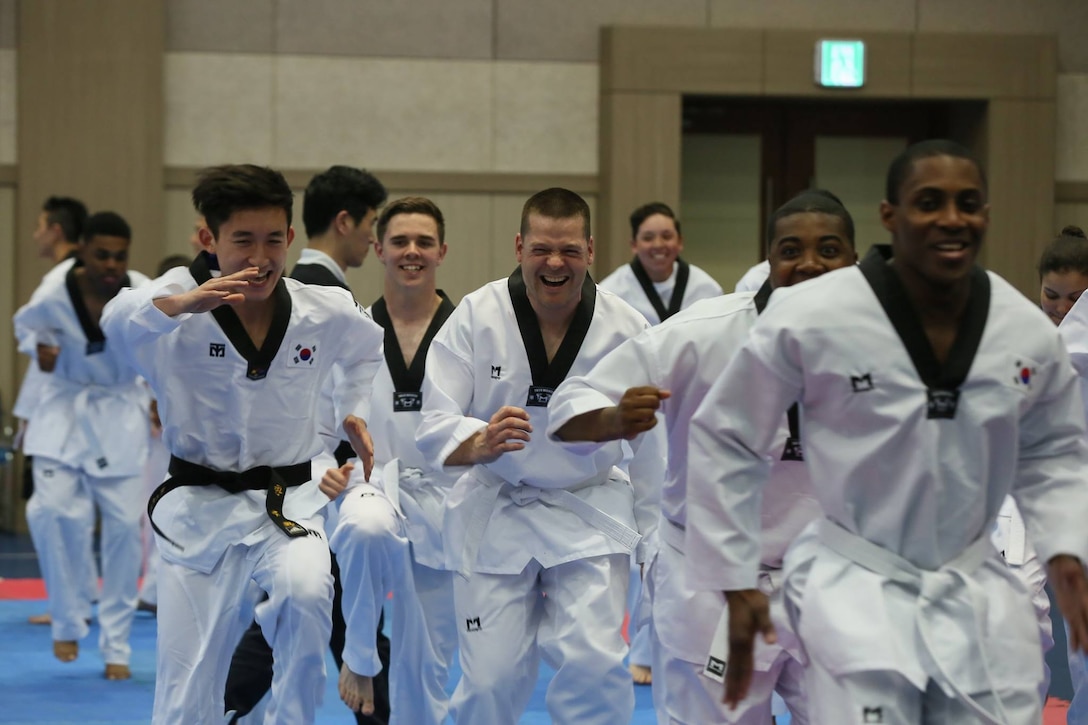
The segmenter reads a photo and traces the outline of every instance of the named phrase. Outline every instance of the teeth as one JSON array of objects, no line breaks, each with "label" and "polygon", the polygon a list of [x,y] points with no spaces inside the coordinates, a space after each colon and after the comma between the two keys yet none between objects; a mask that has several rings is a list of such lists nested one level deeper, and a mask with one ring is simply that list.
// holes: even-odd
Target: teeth
[{"label": "teeth", "polygon": [[401,268],[407,271],[421,271],[422,267],[418,265],[405,265]]},{"label": "teeth", "polygon": [[567,277],[550,277],[546,276],[543,278],[546,282],[553,283],[561,283],[565,281]]},{"label": "teeth", "polygon": [[968,245],[965,243],[943,243],[936,245],[936,248],[941,251],[961,251],[967,248]]}]

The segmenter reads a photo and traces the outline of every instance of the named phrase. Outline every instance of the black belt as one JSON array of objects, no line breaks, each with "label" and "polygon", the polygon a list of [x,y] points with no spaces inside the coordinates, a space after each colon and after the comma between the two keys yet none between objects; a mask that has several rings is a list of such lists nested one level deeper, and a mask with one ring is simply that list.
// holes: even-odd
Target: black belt
[{"label": "black belt", "polygon": [[167,493],[184,486],[199,486],[216,485],[232,494],[250,490],[267,490],[266,507],[269,518],[289,537],[306,536],[310,532],[298,523],[283,517],[282,508],[287,488],[298,486],[311,480],[311,462],[278,467],[258,466],[240,473],[219,471],[172,456],[168,468],[170,477],[152,493],[147,506],[149,519],[156,534],[180,549],[185,549],[165,535],[154,522],[152,512],[159,502]]}]

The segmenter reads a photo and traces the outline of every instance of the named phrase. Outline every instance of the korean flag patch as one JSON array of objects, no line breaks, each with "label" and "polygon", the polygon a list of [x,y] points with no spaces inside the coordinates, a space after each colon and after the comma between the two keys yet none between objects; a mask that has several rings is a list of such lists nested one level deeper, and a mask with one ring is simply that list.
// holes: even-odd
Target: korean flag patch
[{"label": "korean flag patch", "polygon": [[291,347],[290,367],[312,367],[316,359],[317,349],[316,343],[313,344],[299,343]]}]

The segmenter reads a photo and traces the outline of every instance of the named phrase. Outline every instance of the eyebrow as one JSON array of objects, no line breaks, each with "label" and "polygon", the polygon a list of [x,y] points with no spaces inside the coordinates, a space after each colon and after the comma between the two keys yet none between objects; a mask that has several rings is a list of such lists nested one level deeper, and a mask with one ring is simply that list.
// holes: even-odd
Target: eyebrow
[{"label": "eyebrow", "polygon": [[[843,238],[839,235],[835,234],[825,234],[818,237],[817,242],[824,242],[832,240],[836,241],[843,242]],[[779,245],[788,242],[800,242],[801,238],[795,235],[790,235],[779,239],[774,242],[775,245]]]}]

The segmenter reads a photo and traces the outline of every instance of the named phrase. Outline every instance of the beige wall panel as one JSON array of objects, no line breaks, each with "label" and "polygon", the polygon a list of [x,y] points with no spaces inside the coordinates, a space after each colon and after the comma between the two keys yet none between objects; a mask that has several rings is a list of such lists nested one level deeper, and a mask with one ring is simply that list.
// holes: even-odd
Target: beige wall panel
[{"label": "beige wall panel", "polygon": [[494,64],[494,147],[495,169],[501,171],[572,173],[597,173],[598,101],[599,66],[588,63],[501,62]]},{"label": "beige wall panel", "polygon": [[382,57],[468,58],[487,59],[492,58],[492,0],[398,0],[276,0],[276,51],[280,53]]},{"label": "beige wall panel", "polygon": [[[759,94],[763,88],[762,58],[764,51],[764,32],[747,30],[624,27],[602,29],[601,42],[602,91],[671,91],[688,93]],[[659,49],[649,54],[646,49]]]},{"label": "beige wall panel", "polygon": [[1063,74],[1058,76],[1056,155],[1056,178],[1060,181],[1088,181],[1088,135],[1085,130],[1088,126],[1088,74]]},{"label": "beige wall panel", "polygon": [[[49,194],[66,193],[82,198],[91,210],[112,209],[122,213],[131,224],[135,240],[154,239],[163,226],[163,70],[165,13],[163,0],[98,0],[93,3],[72,3],[65,0],[36,0],[19,5],[18,112],[17,140],[19,151],[18,237],[30,238],[42,200]],[[26,299],[48,265],[24,255],[17,264],[20,299]],[[137,244],[131,253],[134,266],[141,267],[155,255]]]},{"label": "beige wall panel", "polygon": [[[596,61],[598,57],[599,28],[610,25],[631,25],[654,26],[650,32],[665,31],[664,26],[685,26],[704,27],[707,23],[707,0],[572,0],[496,0],[496,55],[497,59]],[[644,47],[644,51],[654,52],[655,43]]]},{"label": "beige wall panel", "polygon": [[14,164],[17,160],[16,130],[17,108],[17,52],[12,49],[0,49],[0,164]]},{"label": "beige wall panel", "polygon": [[1085,31],[1088,26],[1088,4],[1082,0],[954,0],[918,0],[919,32],[935,32],[1043,34],[1056,35],[1059,39],[1059,69],[1066,72],[1088,72],[1088,45],[1084,44]]},{"label": "beige wall panel", "polygon": [[272,56],[212,53],[168,53],[165,57],[165,74],[164,79],[166,102],[165,133],[165,163],[174,166],[202,166],[214,164],[247,162],[269,164],[273,156],[274,100],[275,95],[274,72],[275,60]]},{"label": "beige wall panel", "polygon": [[913,89],[915,97],[948,98],[1053,98],[1056,92],[1056,43],[1053,38],[1042,36],[981,36],[931,33],[914,36]]},{"label": "beige wall panel", "polygon": [[[193,51],[239,53],[270,53],[275,51],[275,0],[166,0],[166,47],[168,51]],[[305,6],[309,3],[298,3]]]},{"label": "beige wall panel", "polygon": [[0,0],[0,49],[17,48],[17,0]]},{"label": "beige wall panel", "polygon": [[[601,212],[597,226],[599,232],[597,250],[600,265],[607,270],[612,268],[629,255],[629,241],[626,229],[628,215],[635,207],[652,200],[662,201],[678,210],[680,199],[681,145],[681,98],[679,94],[612,93],[602,96],[602,138],[606,144],[601,150]],[[622,125],[615,122],[618,117],[627,119]]]},{"label": "beige wall panel", "polygon": [[910,82],[911,37],[907,34],[875,33],[835,33],[836,37],[857,38],[866,41],[866,70],[865,87],[858,89],[825,89],[817,86],[814,78],[815,46],[820,39],[829,37],[827,32],[799,30],[795,31],[768,30],[765,35],[765,75],[764,92],[768,95],[815,96],[831,99],[862,97],[896,97],[910,95]]},{"label": "beige wall panel", "polygon": [[339,163],[391,170],[475,171],[492,169],[492,63],[472,61],[354,59],[284,56],[276,59],[276,74],[274,164],[286,167],[314,168]]},{"label": "beige wall panel", "polygon": [[1088,200],[1083,202],[1071,203],[1059,203],[1055,205],[1054,221],[1052,227],[1051,235],[1055,235],[1064,227],[1068,225],[1075,225],[1085,230],[1088,230]]},{"label": "beige wall panel", "polygon": [[[164,231],[160,248],[160,259],[168,255],[179,254],[189,256],[193,253],[189,241],[197,216],[192,204],[190,189],[168,188],[165,192],[165,222]],[[149,274],[155,270],[149,269]]]},{"label": "beige wall panel", "polygon": [[916,22],[916,0],[821,0],[817,3],[810,0],[775,0],[771,2],[753,2],[749,0],[708,0],[710,12],[710,24],[715,27],[795,29],[825,29],[858,31],[865,30],[914,31]]},{"label": "beige wall panel", "polygon": [[990,141],[987,166],[991,212],[991,221],[987,244],[986,265],[1003,276],[1030,297],[1038,283],[1035,266],[1042,249],[1054,233],[1054,134],[1040,131],[1055,128],[1055,104],[1050,101],[1020,101],[996,100],[990,103],[989,121]]},{"label": "beige wall panel", "polygon": [[15,258],[16,196],[14,187],[0,187],[0,289],[5,290],[4,294],[0,295],[0,338],[5,342],[0,347],[4,352],[0,357],[0,412],[3,416],[0,420],[0,429],[11,422],[10,412],[15,403],[18,387],[16,373],[17,357],[14,351],[12,318],[21,300],[17,300],[15,294]]}]

